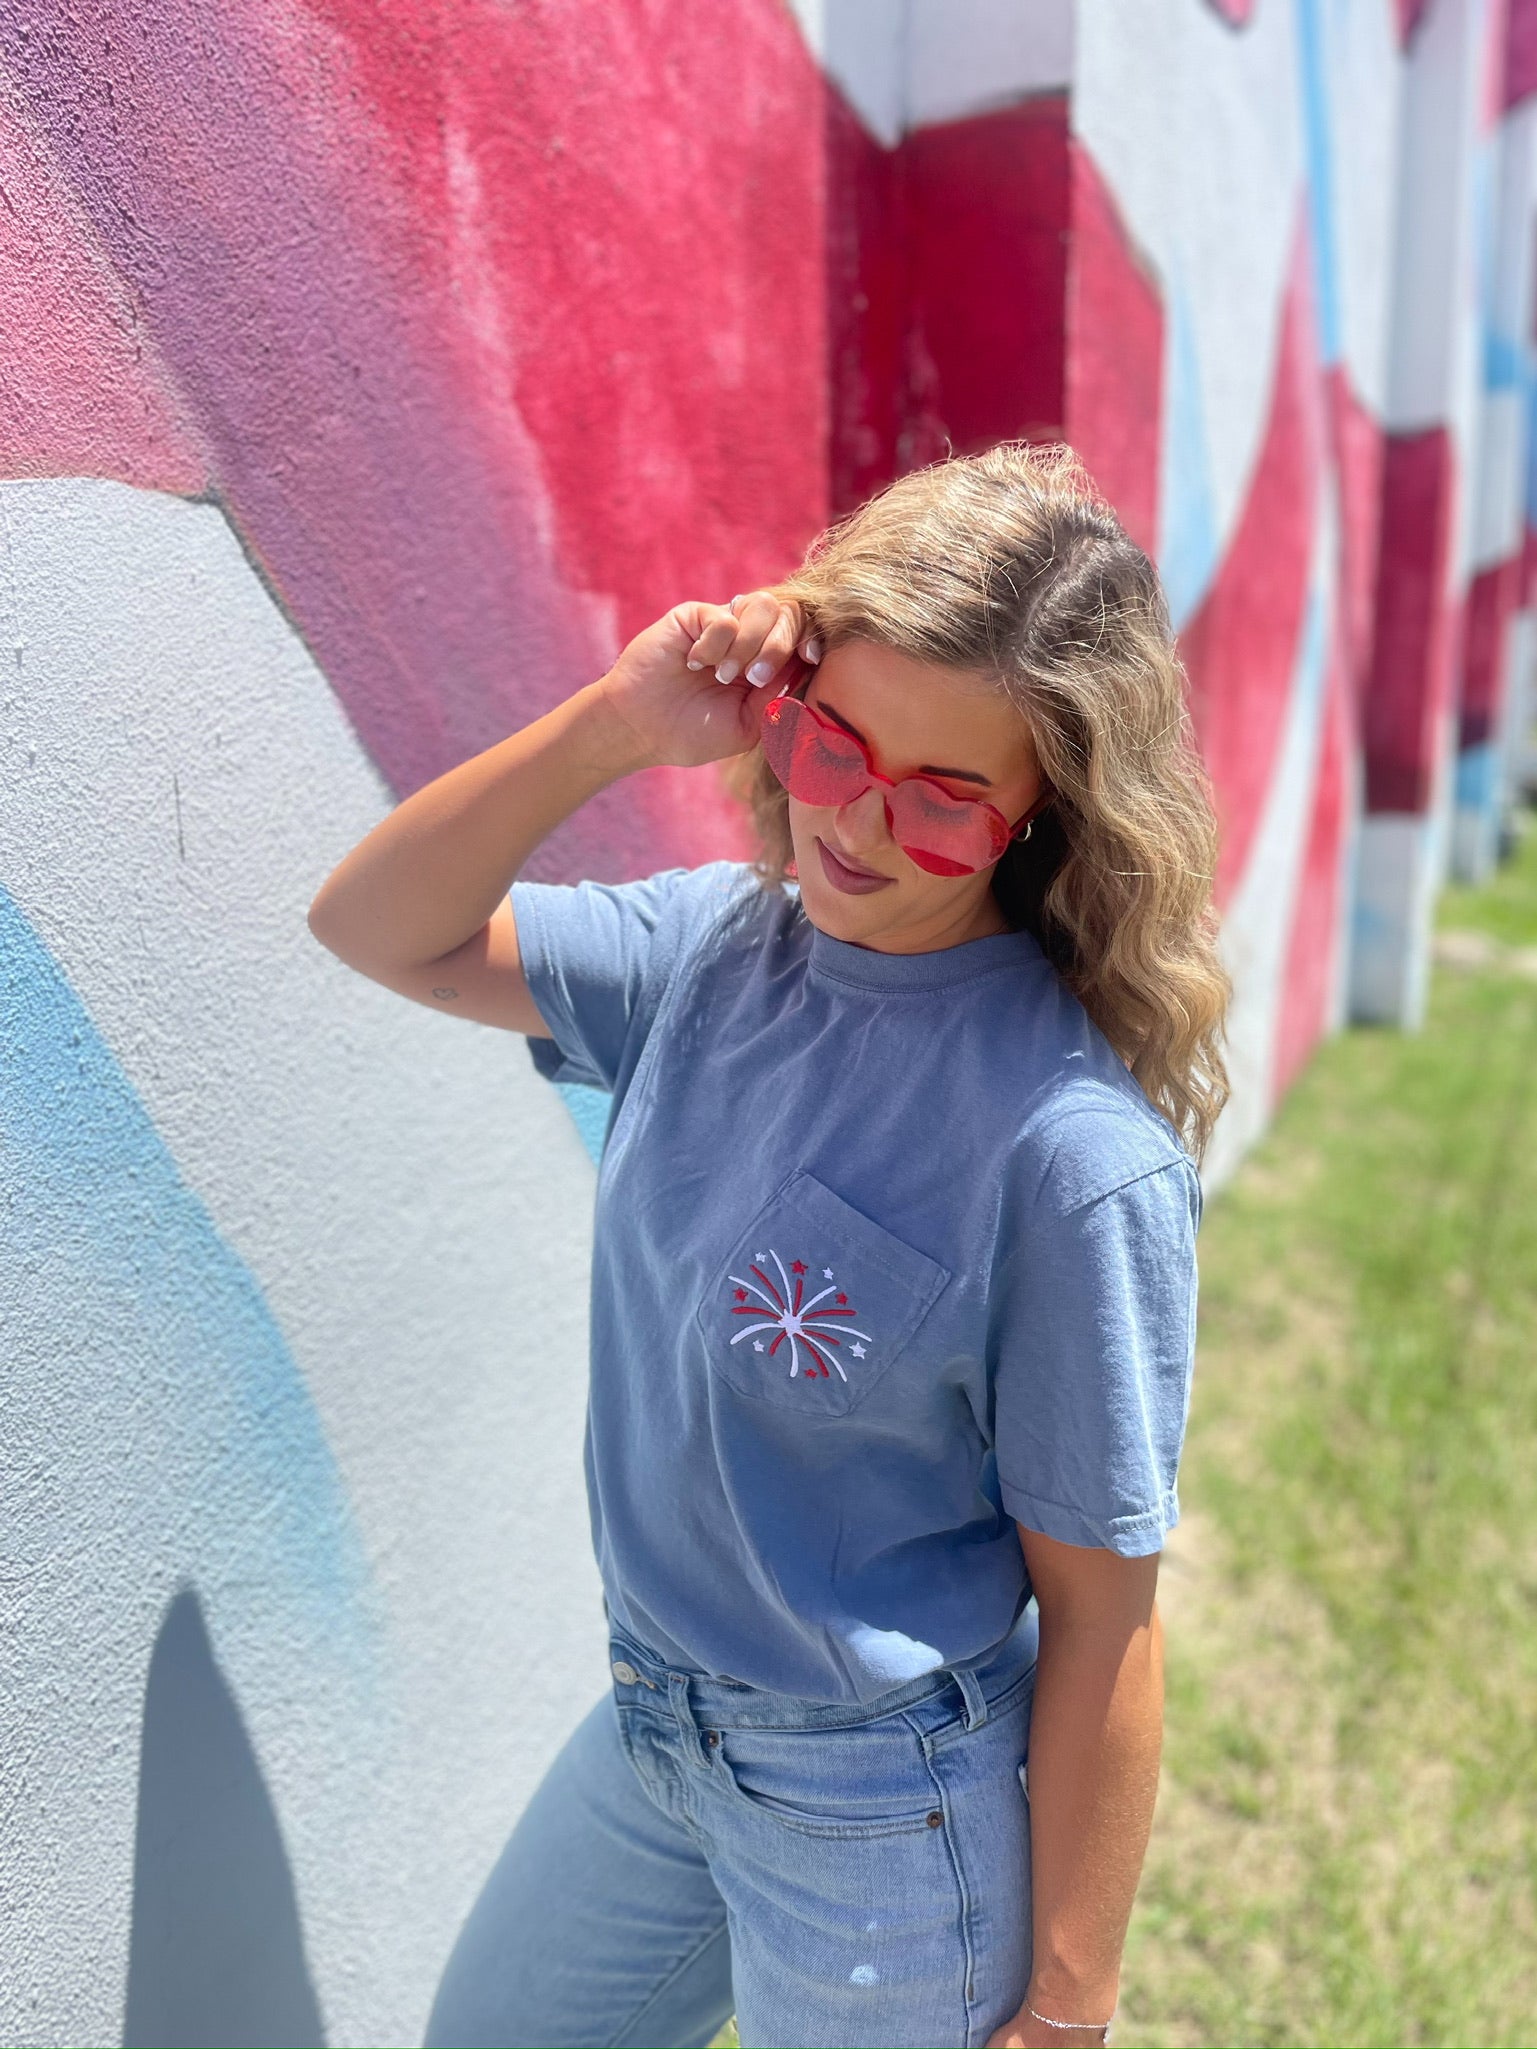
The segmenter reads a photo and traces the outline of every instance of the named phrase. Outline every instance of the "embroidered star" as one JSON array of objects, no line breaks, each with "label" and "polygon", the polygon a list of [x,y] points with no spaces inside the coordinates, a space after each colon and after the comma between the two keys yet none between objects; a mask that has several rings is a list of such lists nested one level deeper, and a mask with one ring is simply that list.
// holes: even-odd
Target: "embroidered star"
[{"label": "embroidered star", "polygon": [[823,1268],[823,1277],[829,1280],[834,1278],[833,1270],[830,1268]]},{"label": "embroidered star", "polygon": [[863,1358],[866,1354],[866,1347],[862,1344],[856,1342],[850,1348],[853,1356],[857,1358]]},{"label": "embroidered star", "polygon": [[840,1292],[835,1298],[838,1305],[843,1306],[847,1304],[847,1294]]},{"label": "embroidered star", "polygon": [[804,1275],[808,1270],[805,1262],[797,1260],[792,1262],[791,1267],[791,1271],[798,1275]]},{"label": "embroidered star", "polygon": [[747,1292],[745,1288],[741,1287],[737,1287],[734,1292],[735,1298],[738,1302],[745,1302],[747,1298]]},{"label": "embroidered star", "polygon": [[765,1348],[762,1340],[755,1340],[753,1346],[754,1352],[762,1353]]},{"label": "embroidered star", "polygon": [[767,1255],[762,1252],[755,1252],[753,1255],[754,1260],[760,1264],[766,1261]]}]

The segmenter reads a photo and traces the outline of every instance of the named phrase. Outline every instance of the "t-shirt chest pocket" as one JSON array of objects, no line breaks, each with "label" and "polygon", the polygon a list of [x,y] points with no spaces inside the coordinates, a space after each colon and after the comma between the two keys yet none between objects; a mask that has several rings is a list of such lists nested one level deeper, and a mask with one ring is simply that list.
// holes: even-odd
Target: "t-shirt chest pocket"
[{"label": "t-shirt chest pocket", "polygon": [[948,1270],[865,1216],[804,1170],[796,1170],[737,1236],[696,1311],[711,1366],[735,1391],[752,1398],[829,1415],[853,1410],[900,1358],[950,1277]]}]

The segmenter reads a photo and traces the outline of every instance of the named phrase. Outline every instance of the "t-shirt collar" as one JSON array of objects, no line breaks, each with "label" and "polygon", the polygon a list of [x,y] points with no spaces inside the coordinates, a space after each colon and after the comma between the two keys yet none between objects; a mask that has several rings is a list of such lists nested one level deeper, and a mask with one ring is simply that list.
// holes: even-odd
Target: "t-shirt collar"
[{"label": "t-shirt collar", "polygon": [[879,992],[930,991],[952,986],[1007,967],[1026,967],[1045,958],[1035,937],[1025,930],[1013,930],[930,951],[909,954],[885,952],[835,938],[806,920],[810,928],[809,971],[812,976]]}]

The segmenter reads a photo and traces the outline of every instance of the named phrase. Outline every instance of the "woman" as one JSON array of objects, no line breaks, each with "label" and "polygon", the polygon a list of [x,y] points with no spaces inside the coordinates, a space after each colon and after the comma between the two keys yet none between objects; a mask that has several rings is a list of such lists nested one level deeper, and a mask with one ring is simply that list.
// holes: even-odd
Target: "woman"
[{"label": "woman", "polygon": [[[310,913],[316,936],[354,967],[408,996],[526,1034],[540,1072],[614,1093],[596,1205],[586,1477],[610,1627],[613,1688],[576,1732],[519,1822],[455,1948],[430,2023],[433,2043],[707,2044],[734,2008],[744,2044],[1029,2044],[1103,2041],[1154,1801],[1162,1722],[1157,1553],[1171,1523],[1193,1358],[1200,1155],[1227,1091],[1217,1043],[1228,989],[1214,952],[1209,896],[1215,834],[1158,577],[1065,450],[1008,445],[903,478],[822,539],[785,585],[722,605],[679,604],[559,708],[413,795],[337,868]],[[582,803],[631,770],[733,759],[761,831],[761,861],[669,870],[629,885],[514,881],[540,840]]]}]

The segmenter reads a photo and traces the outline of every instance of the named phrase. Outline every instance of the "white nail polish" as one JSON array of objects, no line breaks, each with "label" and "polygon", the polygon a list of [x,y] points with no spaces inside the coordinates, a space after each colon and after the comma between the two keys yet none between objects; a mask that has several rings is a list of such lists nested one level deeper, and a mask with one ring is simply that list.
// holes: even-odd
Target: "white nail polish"
[{"label": "white nail polish", "polygon": [[733,661],[726,661],[716,665],[716,677],[717,681],[724,684],[733,681],[739,673],[737,664]]},{"label": "white nail polish", "polygon": [[822,646],[819,638],[815,636],[806,643],[803,651],[804,659],[813,665],[822,659]]},{"label": "white nail polish", "polygon": [[691,671],[700,671],[704,666],[703,662],[693,659],[689,659],[686,664],[687,668]]},{"label": "white nail polish", "polygon": [[761,659],[751,664],[746,671],[747,678],[755,685],[767,684],[774,672],[773,666],[769,661]]}]

